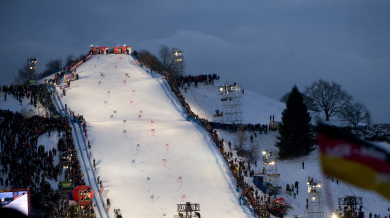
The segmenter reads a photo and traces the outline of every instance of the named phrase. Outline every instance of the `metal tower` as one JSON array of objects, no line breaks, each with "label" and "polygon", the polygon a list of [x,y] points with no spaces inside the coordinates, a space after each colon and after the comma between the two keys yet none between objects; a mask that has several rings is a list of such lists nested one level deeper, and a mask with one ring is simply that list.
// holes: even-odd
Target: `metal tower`
[{"label": "metal tower", "polygon": [[172,48],[172,52],[173,58],[175,63],[173,67],[174,67],[177,72],[181,75],[183,75],[184,71],[184,59],[183,50],[181,49],[176,48]]},{"label": "metal tower", "polygon": [[267,165],[266,181],[270,183],[272,185],[272,189],[275,191],[279,192],[278,188],[281,188],[280,183],[280,174],[277,173],[277,153],[276,151],[272,151],[264,150],[263,153],[263,163],[266,167]]},{"label": "metal tower", "polygon": [[199,212],[200,210],[200,204],[191,204],[190,202],[186,202],[186,204],[177,204],[177,211],[179,215],[174,215],[174,218],[199,218],[201,217]]},{"label": "metal tower", "polygon": [[31,80],[36,78],[37,60],[37,58],[36,57],[32,57],[27,59],[27,65],[28,69],[27,74],[26,76],[28,80]]},{"label": "metal tower", "polygon": [[347,196],[343,198],[338,198],[338,206],[339,204],[338,212],[339,216],[342,212],[344,216],[344,218],[364,218],[364,212],[362,211],[363,203],[362,197],[348,196]]},{"label": "metal tower", "polygon": [[242,89],[242,85],[237,83],[232,83],[226,82],[226,84],[219,87],[221,98],[222,103],[223,121],[224,124],[229,124],[236,123],[234,124],[242,123],[243,121],[243,110]]},{"label": "metal tower", "polygon": [[316,180],[311,180],[307,182],[308,186],[308,195],[306,207],[305,217],[308,218],[326,218],[327,214],[322,201],[322,189],[321,182]]}]

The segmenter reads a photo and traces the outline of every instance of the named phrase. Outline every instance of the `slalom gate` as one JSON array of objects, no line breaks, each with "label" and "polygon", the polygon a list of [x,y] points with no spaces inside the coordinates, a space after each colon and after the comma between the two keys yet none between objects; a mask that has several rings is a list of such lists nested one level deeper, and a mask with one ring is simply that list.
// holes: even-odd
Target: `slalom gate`
[{"label": "slalom gate", "polygon": [[[224,178],[229,185],[229,187],[232,193],[236,198],[238,204],[239,202],[238,198],[242,196],[237,192],[234,186],[235,180],[233,175],[229,168],[229,167],[210,134],[199,119],[197,119],[189,115],[189,113],[186,108],[182,105],[176,96],[171,90],[171,88],[166,80],[164,79],[156,73],[149,72],[144,69],[147,73],[151,74],[152,78],[155,78],[162,88],[167,97],[171,100],[171,102],[178,112],[182,114],[183,118],[192,123],[197,128],[199,132],[203,133],[204,139],[207,143],[211,151],[216,159],[215,160]],[[243,196],[242,201],[248,206],[251,213],[255,213],[251,206]],[[144,68],[138,64],[136,60],[137,65]],[[133,59],[137,60],[134,56]]]},{"label": "slalom gate", "polygon": [[[214,141],[207,130],[203,125],[199,119],[194,118],[190,116],[188,112],[184,106],[182,106],[180,102],[176,96],[171,90],[171,88],[166,80],[161,77],[147,71],[147,73],[151,74],[152,78],[156,78],[156,80],[160,85],[166,95],[171,101],[171,102],[178,112],[182,114],[183,118],[190,122],[192,122],[195,127],[203,134],[204,138],[208,145],[215,158],[215,160],[224,178],[229,185],[229,187],[232,193],[236,198],[238,203],[238,199],[241,195],[237,194],[234,185],[235,180],[224,158],[217,148],[217,147]],[[249,206],[250,211],[253,212],[252,208]],[[246,206],[249,205],[246,201]],[[247,201],[245,199],[242,200]]]}]

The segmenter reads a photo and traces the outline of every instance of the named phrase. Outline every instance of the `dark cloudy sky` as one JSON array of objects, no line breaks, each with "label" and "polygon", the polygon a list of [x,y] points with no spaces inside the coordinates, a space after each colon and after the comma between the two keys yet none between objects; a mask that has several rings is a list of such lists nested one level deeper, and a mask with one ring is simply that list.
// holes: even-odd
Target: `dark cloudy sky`
[{"label": "dark cloudy sky", "polygon": [[43,71],[48,59],[64,58],[69,54],[79,55],[88,52],[90,45],[109,46],[128,44],[135,50],[146,49],[157,55],[158,46],[163,44],[183,49],[187,64],[186,73],[191,75],[215,73],[221,76],[223,81],[235,81],[243,84],[244,88],[278,100],[296,84],[301,91],[315,80],[322,79],[339,83],[359,101],[364,102],[371,113],[375,123],[390,123],[390,0],[365,1],[355,0],[342,1],[338,0],[315,1],[301,0],[191,0],[145,0],[141,1],[119,0],[102,1],[96,0],[57,0],[53,1],[33,0],[1,0],[0,8],[0,84],[8,84],[13,80],[13,76],[28,57],[38,54],[38,71]]}]

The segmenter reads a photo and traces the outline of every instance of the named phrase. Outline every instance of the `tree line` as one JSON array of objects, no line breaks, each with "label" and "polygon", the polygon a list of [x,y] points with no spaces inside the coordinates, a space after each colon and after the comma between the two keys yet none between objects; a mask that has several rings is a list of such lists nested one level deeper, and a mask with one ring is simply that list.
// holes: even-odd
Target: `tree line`
[{"label": "tree line", "polygon": [[282,123],[279,130],[280,135],[277,139],[275,146],[279,148],[279,154],[280,158],[298,157],[309,154],[315,149],[314,144],[315,143],[314,134],[311,127],[311,117],[309,110],[318,114],[323,112],[328,122],[330,117],[337,116],[340,120],[348,123],[354,126],[356,132],[356,126],[360,123],[364,122],[370,125],[371,121],[371,117],[370,113],[362,102],[354,101],[352,96],[346,91],[342,89],[341,85],[333,81],[329,82],[320,79],[305,87],[305,91],[301,93],[295,85],[290,92],[288,92],[281,97],[280,101],[286,103],[286,108],[282,113]]},{"label": "tree line", "polygon": [[[360,123],[364,123],[371,124],[371,114],[368,110],[363,102],[358,101],[354,101],[353,96],[349,94],[346,90],[342,89],[341,85],[333,81],[329,82],[321,79],[313,82],[311,85],[305,87],[305,91],[303,93],[303,99],[304,103],[309,110],[317,114],[324,113],[326,121],[329,121],[329,118],[334,116],[338,117],[341,121],[346,122],[354,126],[356,131],[356,126]],[[289,96],[291,92],[286,92],[280,99],[280,101],[286,103]]]},{"label": "tree line", "polygon": [[[47,62],[45,66],[46,68],[43,72],[39,73],[36,72],[34,73],[29,72],[28,66],[27,63],[22,65],[18,70],[17,76],[15,77],[14,82],[17,84],[24,84],[28,82],[30,80],[36,80],[50,75],[56,72],[60,71],[63,66],[63,63],[61,58],[57,58],[59,59],[50,60]],[[69,54],[65,59],[65,67],[69,66],[71,65],[73,61],[77,59],[73,54]],[[85,55],[80,55],[79,58],[81,58]]]},{"label": "tree line", "polygon": [[137,57],[139,58],[143,65],[155,72],[168,73],[172,75],[183,75],[185,72],[185,60],[182,58],[176,58],[179,56],[175,56],[175,52],[179,50],[173,47],[169,48],[165,45],[160,45],[158,52],[158,56],[154,55],[149,50],[143,49],[136,53]]}]

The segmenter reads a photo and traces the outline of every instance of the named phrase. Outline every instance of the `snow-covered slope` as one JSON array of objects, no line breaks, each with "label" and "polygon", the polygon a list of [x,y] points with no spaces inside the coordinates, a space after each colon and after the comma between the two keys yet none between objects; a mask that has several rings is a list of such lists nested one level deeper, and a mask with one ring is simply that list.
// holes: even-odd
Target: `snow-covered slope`
[{"label": "snow-covered slope", "polygon": [[76,114],[84,115],[87,123],[87,132],[92,148],[92,158],[96,160],[97,168],[97,174],[103,182],[104,190],[103,196],[105,202],[108,197],[111,202],[110,216],[113,217],[113,209],[120,209],[124,217],[164,217],[171,217],[177,214],[177,204],[188,202],[200,204],[202,217],[247,217],[248,209],[240,207],[238,203],[238,194],[234,189],[235,183],[231,176],[220,164],[222,160],[210,143],[205,138],[206,133],[198,130],[194,125],[183,118],[182,113],[177,110],[166,95],[158,81],[136,65],[131,57],[126,55],[111,55],[107,56],[94,56],[87,62],[77,69],[80,79],[72,83],[65,96],[60,100]]}]

